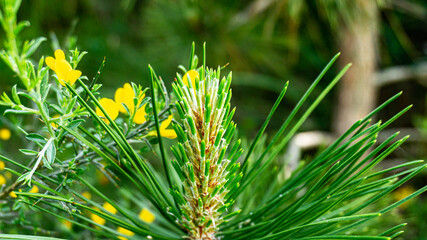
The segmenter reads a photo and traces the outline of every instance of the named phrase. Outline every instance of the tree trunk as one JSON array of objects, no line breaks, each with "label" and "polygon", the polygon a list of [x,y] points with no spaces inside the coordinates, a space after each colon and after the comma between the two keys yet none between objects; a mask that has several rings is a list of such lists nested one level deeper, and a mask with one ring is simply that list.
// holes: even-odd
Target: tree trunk
[{"label": "tree trunk", "polygon": [[374,106],[376,98],[376,91],[374,83],[374,75],[376,68],[376,63],[378,20],[378,11],[376,1],[355,0],[353,15],[350,20],[344,21],[339,32],[339,45],[341,53],[340,62],[342,66],[351,62],[352,66],[341,80],[335,119],[334,130],[335,134],[341,134],[347,130],[354,122],[362,118],[372,110]]}]

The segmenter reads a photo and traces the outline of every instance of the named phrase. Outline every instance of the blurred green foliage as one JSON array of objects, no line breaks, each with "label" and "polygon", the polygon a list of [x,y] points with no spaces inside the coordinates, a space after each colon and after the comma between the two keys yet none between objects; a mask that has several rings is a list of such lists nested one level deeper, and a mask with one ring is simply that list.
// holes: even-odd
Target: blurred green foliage
[{"label": "blurred green foliage", "polygon": [[[288,104],[283,113],[285,116],[290,107],[294,105],[315,75],[333,54],[344,49],[338,49],[336,38],[339,22],[345,20],[352,11],[352,5],[333,0],[302,1],[298,0],[244,1],[192,1],[154,0],[150,1],[124,0],[120,1],[76,0],[64,1],[59,4],[54,0],[32,0],[23,3],[19,16],[32,22],[32,26],[23,33],[28,37],[40,35],[56,39],[61,46],[73,49],[77,43],[79,47],[91,53],[80,65],[89,76],[94,75],[104,56],[107,58],[107,66],[101,79],[104,85],[113,89],[124,82],[133,81],[148,84],[146,67],[149,62],[161,72],[166,83],[173,81],[177,64],[188,59],[191,42],[195,41],[199,45],[205,41],[208,43],[208,64],[214,66],[228,62],[234,72],[235,104],[241,106],[237,115],[241,131],[246,132],[250,129],[256,129],[268,110],[265,106],[271,105],[285,81],[289,80],[294,91],[288,95]],[[380,7],[379,66],[384,67],[400,64],[409,64],[426,57],[424,52],[426,30],[422,24],[426,17],[427,4],[424,0],[412,1],[405,9],[400,1],[378,1]],[[305,126],[305,129],[330,129],[334,96],[330,96],[319,108]],[[0,75],[9,74],[4,65],[0,65]],[[44,44],[41,50],[54,49],[58,47]],[[2,89],[9,85],[2,80]],[[280,120],[272,125],[273,130],[279,124]],[[257,96],[256,100],[252,98],[253,94]]]}]

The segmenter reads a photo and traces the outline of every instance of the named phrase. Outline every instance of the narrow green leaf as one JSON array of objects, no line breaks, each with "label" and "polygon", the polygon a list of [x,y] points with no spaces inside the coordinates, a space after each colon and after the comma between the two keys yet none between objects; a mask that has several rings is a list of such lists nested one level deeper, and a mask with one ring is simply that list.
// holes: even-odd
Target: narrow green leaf
[{"label": "narrow green leaf", "polygon": [[26,138],[31,141],[38,143],[45,144],[47,143],[47,139],[40,135],[35,133],[31,133],[27,135],[26,134]]},{"label": "narrow green leaf", "polygon": [[151,66],[149,64],[149,72],[150,86],[152,94],[151,100],[152,98],[153,115],[154,117],[156,130],[159,142],[159,145],[162,161],[167,179],[168,183],[168,188],[172,188],[172,182],[170,177],[171,173],[170,170],[169,161],[167,160],[167,156],[165,152],[162,136],[161,137],[160,125],[158,117],[157,108],[156,95],[154,92],[154,72]]},{"label": "narrow green leaf", "polygon": [[56,155],[56,149],[54,141],[50,141],[47,143],[50,143],[46,149],[46,151],[45,155],[47,160],[50,166],[51,165],[54,163]]},{"label": "narrow green leaf", "polygon": [[30,239],[35,240],[66,240],[62,238],[46,237],[30,235],[26,235],[10,234],[0,234],[0,239],[19,239],[26,240]]},{"label": "narrow green leaf", "polygon": [[19,149],[19,151],[26,155],[33,156],[37,155],[38,153],[39,152],[29,149]]}]

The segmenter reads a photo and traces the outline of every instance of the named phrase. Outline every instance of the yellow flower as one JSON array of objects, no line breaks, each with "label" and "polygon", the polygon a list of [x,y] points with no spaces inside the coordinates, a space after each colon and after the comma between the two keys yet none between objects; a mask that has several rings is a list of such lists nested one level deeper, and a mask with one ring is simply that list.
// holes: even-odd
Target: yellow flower
[{"label": "yellow flower", "polygon": [[0,186],[6,184],[6,178],[2,175],[0,173]]},{"label": "yellow flower", "polygon": [[141,124],[145,122],[146,120],[145,116],[146,116],[145,108],[146,104],[145,103],[142,107],[137,110],[134,116],[133,122],[137,124]]},{"label": "yellow flower", "polygon": [[[167,138],[172,139],[176,138],[177,136],[176,132],[172,129],[166,129],[170,124],[172,120],[173,115],[170,115],[166,120],[161,123],[160,128],[160,135]],[[157,136],[157,131],[154,130],[154,131],[149,132],[147,136]]]},{"label": "yellow flower", "polygon": [[154,222],[155,218],[155,215],[147,209],[145,208],[143,208],[139,214],[139,218],[143,221],[147,223],[151,223]]},{"label": "yellow flower", "polygon": [[71,229],[72,227],[72,222],[71,222],[67,220],[62,220],[62,222],[65,226],[67,229]]},{"label": "yellow flower", "polygon": [[[37,193],[39,192],[39,188],[35,185],[33,187],[29,192],[30,193]],[[15,192],[13,190],[9,195],[13,198],[17,198],[17,196]],[[19,192],[22,192],[21,188],[20,190],[19,188]],[[1,174],[0,176],[1,178]],[[0,181],[1,183],[1,179]]]},{"label": "yellow flower", "polygon": [[[104,225],[106,221],[105,219],[93,213],[91,213],[91,219],[96,223],[102,225]],[[94,207],[95,210],[99,211],[99,208]]]},{"label": "yellow flower", "polygon": [[[135,108],[139,107],[140,104],[145,96],[145,94],[144,94],[138,99],[138,103],[136,107],[134,103],[135,94],[132,87],[129,83],[125,83],[123,87],[122,88],[118,88],[115,93],[115,102],[117,103],[119,112],[125,113],[126,114],[127,112],[123,104],[125,104],[129,110],[131,114],[133,114],[135,110]],[[141,108],[137,109],[133,120],[135,123],[140,124],[144,123],[146,120],[145,116],[146,114],[145,109],[145,105],[144,104]]]},{"label": "yellow flower", "polygon": [[0,170],[4,170],[5,167],[5,163],[2,161],[0,161]]},{"label": "yellow flower", "polygon": [[[135,233],[129,230],[122,227],[118,227],[117,230],[120,233],[124,235],[130,236],[134,236],[135,234]],[[118,239],[123,240],[127,240],[127,238],[120,236],[118,236]]]},{"label": "yellow flower", "polygon": [[[413,193],[415,192],[415,190],[412,186],[408,185],[399,188],[393,192],[393,198],[397,201],[401,200]],[[401,205],[402,208],[406,208],[408,206],[408,202],[406,202]]]},{"label": "yellow flower", "polygon": [[11,132],[10,130],[6,128],[2,128],[1,130],[0,128],[0,139],[3,140],[9,140],[11,136]]},{"label": "yellow flower", "polygon": [[[52,127],[57,128],[58,128],[58,124],[55,122],[53,121],[50,123]],[[51,117],[54,118],[58,118],[61,116],[59,114],[55,114]],[[56,120],[54,121],[56,121],[60,120],[58,119]]]},{"label": "yellow flower", "polygon": [[[91,213],[91,219],[95,222],[101,225],[104,225],[106,221],[105,219],[93,213]],[[117,212],[117,211],[112,205],[107,202],[106,201],[103,205],[103,208],[107,211],[113,214],[116,214]],[[100,212],[100,209],[95,207],[94,208],[92,208]]]},{"label": "yellow flower", "polygon": [[114,208],[110,203],[106,202],[103,204],[103,208],[107,211],[113,214],[116,214],[117,213],[117,209]]},{"label": "yellow flower", "polygon": [[193,88],[195,88],[196,87],[195,82],[196,78],[199,78],[199,74],[198,72],[194,70],[189,70],[191,71],[186,72],[182,79],[184,84],[189,87],[188,79],[188,75],[190,77]]},{"label": "yellow flower", "polygon": [[86,191],[82,193],[83,196],[88,199],[91,199],[91,193]]},{"label": "yellow flower", "polygon": [[7,179],[11,179],[12,178],[12,174],[10,172],[6,172],[5,175]]},{"label": "yellow flower", "polygon": [[55,50],[55,58],[51,57],[47,57],[45,62],[49,67],[51,69],[55,72],[61,85],[65,86],[65,82],[70,83],[68,84],[73,85],[77,79],[82,75],[81,71],[72,69],[71,65],[65,60],[65,56],[64,52],[60,49]]},{"label": "yellow flower", "polygon": [[[115,120],[117,117],[119,112],[118,109],[117,104],[112,100],[107,98],[103,98],[98,101],[105,110],[112,120]],[[109,122],[109,121],[105,116],[101,109],[97,107],[96,109],[96,113],[100,118],[101,116],[102,120],[108,124]]]},{"label": "yellow flower", "polygon": [[[9,195],[13,198],[17,198],[17,196],[15,192],[13,190],[12,193],[11,191]],[[22,192],[21,188],[20,190],[19,188],[19,192]]]},{"label": "yellow flower", "polygon": [[115,93],[115,101],[118,105],[118,110],[123,113],[127,113],[125,107],[121,104],[125,104],[131,112],[134,108],[134,100],[135,94],[133,90],[131,85],[129,83],[125,83],[123,87],[122,88],[118,88]]},{"label": "yellow flower", "polygon": [[39,192],[39,188],[38,187],[34,185],[30,191],[28,192],[31,193],[38,193]]}]

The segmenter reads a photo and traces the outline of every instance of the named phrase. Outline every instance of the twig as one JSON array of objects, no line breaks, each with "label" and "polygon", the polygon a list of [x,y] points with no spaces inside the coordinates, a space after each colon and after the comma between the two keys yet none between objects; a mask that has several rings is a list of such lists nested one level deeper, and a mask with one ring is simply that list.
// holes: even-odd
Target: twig
[{"label": "twig", "polygon": [[[395,83],[409,80],[413,79],[426,80],[427,78],[427,62],[422,62],[417,64],[409,66],[398,66],[387,68],[376,73],[375,78],[375,86],[380,87]],[[425,83],[426,82],[420,82]]]},{"label": "twig", "polygon": [[4,198],[18,187],[22,184],[23,181],[22,180],[20,181],[16,181],[11,185],[5,189],[5,190],[0,193],[0,199],[3,199]]}]

